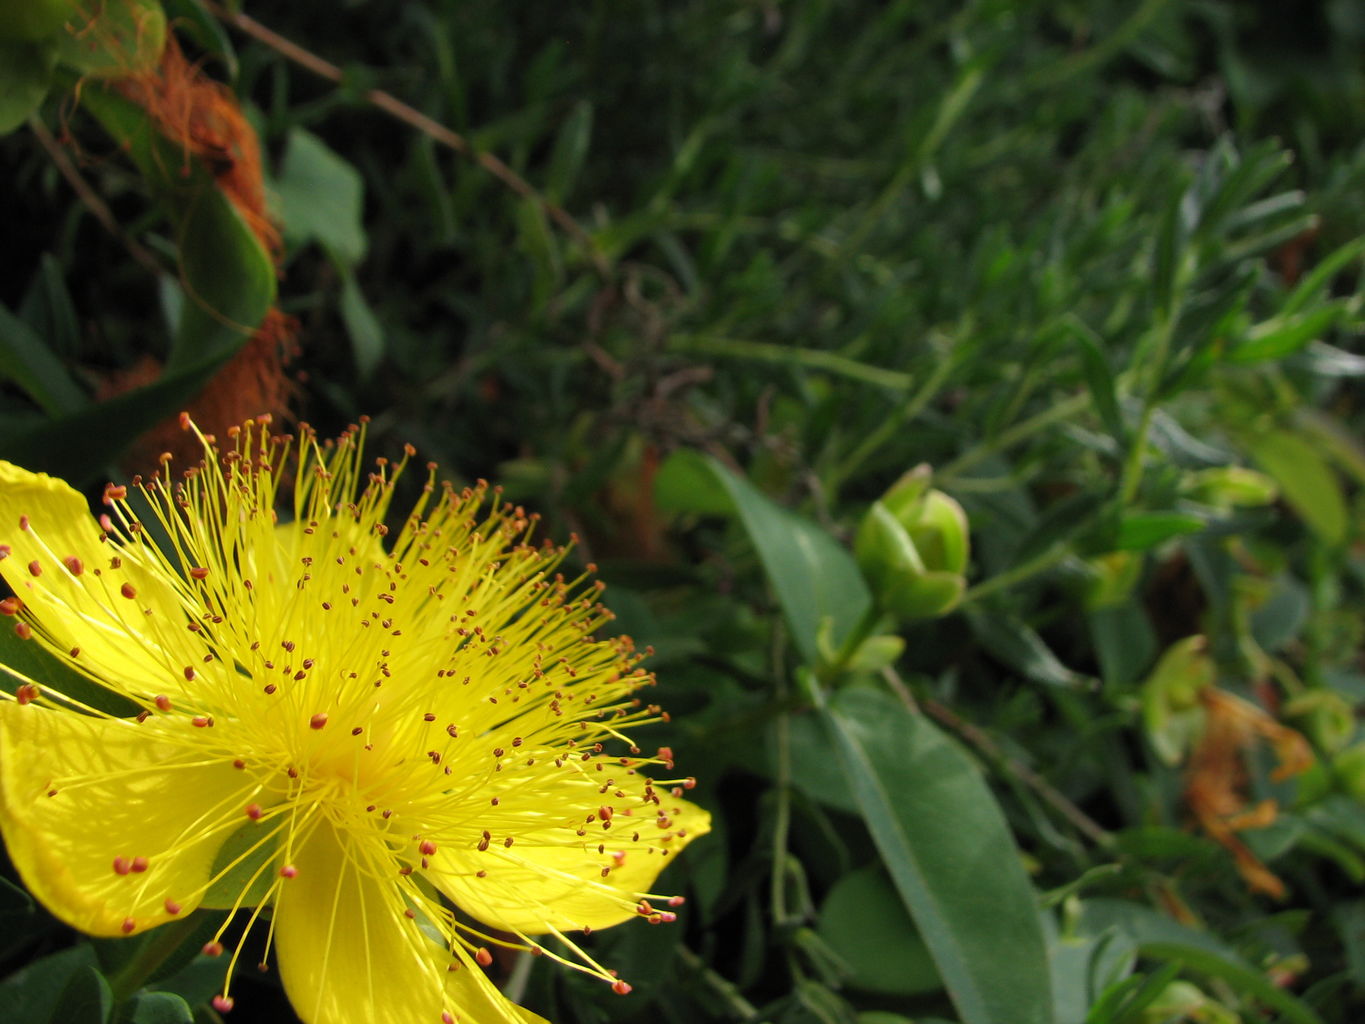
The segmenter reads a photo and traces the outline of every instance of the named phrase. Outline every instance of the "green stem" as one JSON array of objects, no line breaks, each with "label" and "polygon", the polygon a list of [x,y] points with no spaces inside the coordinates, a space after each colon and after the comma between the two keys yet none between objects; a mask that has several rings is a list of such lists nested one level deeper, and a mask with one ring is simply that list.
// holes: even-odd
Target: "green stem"
[{"label": "green stem", "polygon": [[165,962],[205,922],[197,915],[173,921],[151,931],[145,943],[125,965],[108,978],[114,1005],[120,1005],[132,997]]},{"label": "green stem", "polygon": [[1071,418],[1085,409],[1091,402],[1090,392],[1082,392],[1004,430],[993,438],[977,445],[935,472],[935,483],[942,485],[989,457],[1027,439],[1057,422]]},{"label": "green stem", "polygon": [[1051,546],[1032,558],[969,588],[962,597],[961,606],[967,605],[997,591],[1005,589],[1033,576],[1052,568],[1067,558],[1072,553],[1069,544],[1062,543]]},{"label": "green stem", "polygon": [[795,365],[837,374],[855,380],[898,391],[905,391],[913,384],[914,378],[908,374],[863,363],[832,351],[706,334],[677,333],[670,336],[667,346],[670,351],[702,354],[753,360],[786,366]]},{"label": "green stem", "polygon": [[1119,508],[1127,507],[1136,495],[1141,481],[1143,464],[1149,431],[1166,365],[1179,308],[1177,299],[1158,323],[1154,349],[1150,357],[1151,373],[1145,391],[1142,410],[1137,428],[1131,442],[1123,470],[1118,498]]},{"label": "green stem", "polygon": [[677,956],[689,969],[697,974],[706,987],[721,998],[736,1019],[742,1021],[754,1021],[759,1018],[760,1010],[745,999],[737,986],[706,965],[698,955],[686,946],[680,944],[677,948]]}]

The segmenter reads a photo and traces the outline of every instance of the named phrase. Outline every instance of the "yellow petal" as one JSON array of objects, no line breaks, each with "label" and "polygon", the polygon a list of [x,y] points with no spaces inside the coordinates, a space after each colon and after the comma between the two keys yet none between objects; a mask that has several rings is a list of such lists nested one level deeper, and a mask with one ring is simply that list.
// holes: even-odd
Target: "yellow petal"
[{"label": "yellow petal", "polygon": [[157,740],[151,729],[129,721],[100,719],[37,705],[0,701],[0,827],[11,858],[29,889],[58,917],[88,934],[115,936],[158,925],[191,911],[197,904],[222,838],[239,822],[244,778],[229,765],[197,763],[194,750]]},{"label": "yellow petal", "polygon": [[[163,623],[149,621],[149,614],[163,617],[179,610],[180,600],[166,580],[138,563],[137,552],[101,541],[102,530],[90,514],[85,499],[63,481],[0,461],[0,552],[9,551],[0,561],[0,573],[28,608],[29,613],[58,653],[79,651],[73,662],[123,692],[173,692],[178,658],[169,658],[156,628]],[[182,622],[175,622],[167,633],[185,629]],[[169,659],[172,671],[164,670]]]},{"label": "yellow petal", "polygon": [[[520,833],[510,849],[494,843],[484,852],[464,851],[438,855],[426,877],[471,915],[491,926],[526,935],[605,928],[639,915],[638,902],[652,887],[658,875],[691,840],[710,831],[710,813],[684,800],[666,797],[663,807],[668,813],[668,826],[661,829],[656,819],[615,816],[608,830],[600,830],[600,822],[589,826],[585,836],[566,846],[561,832]],[[667,906],[655,902],[654,909],[667,911]]]},{"label": "yellow petal", "polygon": [[394,879],[378,878],[366,868],[356,840],[325,823],[318,826],[294,853],[295,875],[283,884],[276,900],[274,934],[281,975],[293,1007],[305,1024],[442,1024],[442,1013],[463,1024],[546,1024],[543,1019],[509,1002],[466,955],[457,971],[448,970],[455,957],[425,934],[417,921],[403,916],[405,904]]}]

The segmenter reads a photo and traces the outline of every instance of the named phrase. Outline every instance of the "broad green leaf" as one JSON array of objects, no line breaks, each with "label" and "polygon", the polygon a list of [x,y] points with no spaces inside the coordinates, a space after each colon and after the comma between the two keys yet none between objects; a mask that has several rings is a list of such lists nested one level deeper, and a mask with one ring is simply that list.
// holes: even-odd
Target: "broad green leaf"
[{"label": "broad green leaf", "polygon": [[1130,600],[1122,603],[1091,609],[1085,615],[1103,680],[1110,686],[1125,687],[1137,681],[1148,667],[1156,650],[1156,634],[1142,605],[1136,601]]},{"label": "broad green leaf", "polygon": [[170,992],[143,992],[134,997],[127,1013],[127,1024],[192,1024],[194,1019],[192,1010],[188,1003],[178,995]]},{"label": "broad green leaf", "polygon": [[234,48],[222,22],[213,16],[200,0],[164,0],[164,5],[177,33],[190,39],[200,48],[220,60],[230,82],[237,78],[238,64]]},{"label": "broad green leaf", "polygon": [[1284,430],[1277,430],[1248,440],[1247,447],[1266,472],[1276,480],[1285,499],[1314,531],[1330,544],[1340,544],[1345,538],[1348,526],[1348,512],[1339,481],[1316,447],[1298,435]]},{"label": "broad green leaf", "polygon": [[830,947],[850,968],[849,984],[865,991],[894,996],[913,995],[941,990],[943,985],[927,949],[908,913],[901,904],[894,885],[879,866],[871,865],[845,875],[831,889],[820,909],[818,932]]},{"label": "broad green leaf", "polygon": [[158,0],[80,0],[77,11],[68,23],[67,30],[54,35],[60,62],[78,71],[82,76],[113,77],[149,70],[158,63],[165,45],[167,30],[167,20]]},{"label": "broad green leaf", "polygon": [[47,93],[55,60],[55,53],[51,46],[44,43],[0,39],[0,134],[8,133],[21,126],[38,107]]},{"label": "broad green leaf", "polygon": [[89,945],[79,945],[42,958],[26,965],[0,982],[0,1020],[8,1024],[67,1024],[66,1020],[53,1016],[65,994],[68,984],[78,972],[93,970],[94,957]]},{"label": "broad green leaf", "polygon": [[870,607],[870,595],[851,554],[817,525],[770,500],[746,480],[734,474],[714,458],[692,456],[698,460],[688,472],[700,480],[707,474],[727,495],[757,551],[786,618],[793,640],[804,659],[812,665],[819,660],[818,634],[827,623],[830,642],[836,650]]},{"label": "broad green leaf", "polygon": [[368,244],[363,224],[363,180],[354,166],[339,156],[317,137],[301,128],[295,128],[290,133],[280,174],[274,186],[279,201],[286,239],[294,246],[317,240],[342,264],[352,267],[363,258]]},{"label": "broad green leaf", "polygon": [[1053,1016],[1046,948],[1036,897],[1000,808],[973,762],[932,724],[882,692],[848,688],[821,702],[818,709],[844,774],[901,899],[913,919],[965,1024],[1051,1024]]},{"label": "broad green leaf", "polygon": [[61,30],[66,21],[76,13],[79,5],[77,0],[20,0],[20,2],[8,2],[0,5],[0,41],[38,41],[54,35]]},{"label": "broad green leaf", "polygon": [[703,455],[683,448],[669,456],[663,463],[654,479],[654,499],[659,512],[669,515],[688,515],[721,516],[734,514],[735,508],[727,490],[718,479]]},{"label": "broad green leaf", "polygon": [[1116,550],[1137,551],[1146,551],[1172,538],[1200,531],[1207,525],[1201,517],[1181,513],[1161,512],[1157,513],[1133,513],[1124,515],[1120,522],[1114,546]]},{"label": "broad green leaf", "polygon": [[108,1024],[113,1008],[113,998],[108,982],[95,966],[88,965],[78,968],[67,980],[64,991],[52,1015],[53,1024]]}]

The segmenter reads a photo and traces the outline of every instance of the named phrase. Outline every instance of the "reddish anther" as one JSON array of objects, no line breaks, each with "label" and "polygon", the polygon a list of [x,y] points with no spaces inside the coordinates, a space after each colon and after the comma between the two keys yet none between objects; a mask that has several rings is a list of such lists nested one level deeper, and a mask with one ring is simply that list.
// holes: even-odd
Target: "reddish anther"
[{"label": "reddish anther", "polygon": [[67,556],[63,559],[64,564],[70,573],[74,576],[80,576],[83,572],[83,562],[77,557],[73,555]]},{"label": "reddish anther", "polygon": [[131,869],[131,864],[129,860],[121,856],[116,856],[113,860],[112,866],[115,873],[119,875],[126,875],[130,873]]},{"label": "reddish anther", "polygon": [[0,614],[7,616],[15,616],[23,607],[23,601],[16,595],[0,599]]},{"label": "reddish anther", "polygon": [[32,629],[28,622],[20,621],[15,624],[14,629],[15,634],[21,639],[28,640],[32,635]]},{"label": "reddish anther", "polygon": [[35,559],[30,562],[27,567],[30,574],[35,577],[41,576],[42,568],[39,562]]},{"label": "reddish anther", "polygon": [[321,730],[328,722],[328,714],[320,712],[313,715],[310,719],[310,727],[315,730]]},{"label": "reddish anther", "polygon": [[182,911],[182,906],[177,902],[167,898],[163,903],[166,913],[172,916],[178,915]]},{"label": "reddish anther", "polygon": [[196,580],[203,580],[209,575],[209,571],[207,568],[199,567],[192,567],[189,571],[189,575]]},{"label": "reddish anther", "polygon": [[203,946],[201,951],[203,955],[214,957],[221,956],[224,951],[223,945],[217,941],[210,941]]},{"label": "reddish anther", "polygon": [[137,593],[136,589],[131,583],[123,583],[120,589],[120,592],[125,599],[134,599]]},{"label": "reddish anther", "polygon": [[196,670],[191,666],[185,666],[183,670],[184,678],[188,681],[193,681],[196,677]]},{"label": "reddish anther", "polygon": [[23,683],[15,690],[15,696],[18,703],[25,705],[37,698],[40,694],[40,689],[36,684],[30,683]]},{"label": "reddish anther", "polygon": [[131,863],[131,870],[135,873],[141,873],[146,871],[149,865],[146,856],[135,856]]},{"label": "reddish anther", "polygon": [[211,1001],[214,1009],[220,1012],[225,1013],[231,1010],[236,1003],[232,997],[224,995],[215,995]]},{"label": "reddish anther", "polygon": [[486,967],[491,965],[493,961],[492,954],[485,948],[481,947],[475,951],[475,960],[482,966]]},{"label": "reddish anther", "polygon": [[433,841],[429,840],[423,840],[419,846],[420,852],[425,856],[429,856],[435,853],[438,845]]},{"label": "reddish anther", "polygon": [[125,918],[121,924],[121,931],[126,934],[133,932],[136,927],[136,923],[130,916],[129,918]]},{"label": "reddish anther", "polygon": [[246,806],[245,811],[246,816],[255,821],[261,818],[263,811],[259,804],[253,803]]},{"label": "reddish anther", "polygon": [[160,711],[165,712],[171,711],[172,703],[169,697],[165,695],[159,695],[155,697],[153,702]]},{"label": "reddish anther", "polygon": [[617,980],[612,985],[612,991],[619,995],[628,995],[632,990],[632,986],[623,980]]},{"label": "reddish anther", "polygon": [[286,879],[291,879],[296,877],[298,873],[296,866],[286,864],[279,869],[279,876]]}]

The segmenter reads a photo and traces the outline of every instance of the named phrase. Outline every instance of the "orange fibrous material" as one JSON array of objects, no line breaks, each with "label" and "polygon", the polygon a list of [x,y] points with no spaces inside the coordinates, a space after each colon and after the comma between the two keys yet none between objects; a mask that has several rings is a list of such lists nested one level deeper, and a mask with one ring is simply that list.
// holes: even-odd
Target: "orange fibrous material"
[{"label": "orange fibrous material", "polygon": [[204,74],[199,66],[188,61],[173,38],[168,39],[157,69],[118,78],[115,86],[127,98],[145,110],[165,137],[181,147],[186,161],[181,175],[189,176],[191,160],[197,160],[209,170],[218,186],[241,214],[264,247],[277,258],[280,251],[280,234],[267,213],[259,142],[230,89]]},{"label": "orange fibrous material", "polygon": [[[207,76],[197,64],[188,61],[174,39],[169,37],[156,69],[130,74],[113,83],[122,95],[146,111],[160,132],[181,150],[184,162],[178,173],[188,179],[196,163],[205,168],[277,265],[282,253],[281,233],[268,214],[259,140],[229,88]],[[207,432],[219,432],[264,413],[285,420],[296,388],[285,367],[296,348],[297,320],[272,307],[249,341],[184,408]],[[192,457],[191,442],[173,418],[143,435],[130,454],[129,463],[140,468],[153,464],[161,452],[170,452],[181,460]],[[108,381],[104,393],[115,394],[146,383],[156,377],[156,366],[150,360]]]},{"label": "orange fibrous material", "polygon": [[1283,882],[1262,864],[1237,834],[1242,830],[1266,827],[1274,821],[1278,810],[1275,800],[1267,799],[1249,807],[1245,791],[1248,779],[1244,756],[1258,739],[1270,742],[1279,763],[1270,778],[1277,781],[1300,773],[1311,765],[1314,755],[1302,734],[1278,722],[1259,706],[1212,686],[1201,691],[1199,699],[1206,713],[1205,731],[1192,752],[1186,771],[1185,798],[1201,829],[1231,852],[1241,875],[1251,889],[1280,899],[1286,894]]}]

